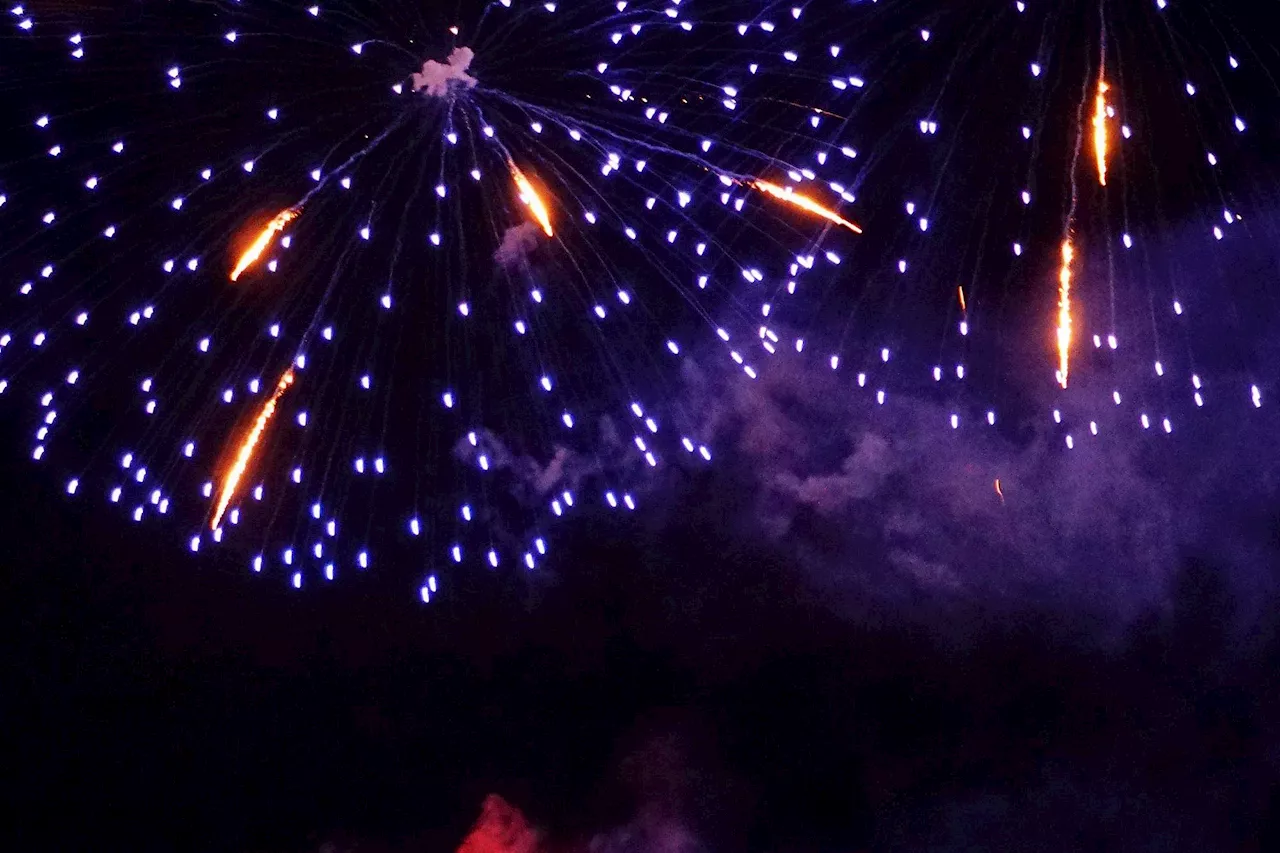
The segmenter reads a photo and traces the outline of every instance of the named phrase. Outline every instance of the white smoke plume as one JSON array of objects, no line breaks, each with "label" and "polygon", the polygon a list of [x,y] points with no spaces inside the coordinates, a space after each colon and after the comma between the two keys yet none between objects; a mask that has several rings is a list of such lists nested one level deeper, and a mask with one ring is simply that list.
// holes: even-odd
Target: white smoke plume
[{"label": "white smoke plume", "polygon": [[525,222],[507,229],[499,246],[495,251],[493,258],[495,263],[505,269],[516,267],[525,262],[529,254],[535,250],[540,242],[541,230],[533,222]]},{"label": "white smoke plume", "polygon": [[474,88],[478,81],[467,72],[475,56],[474,51],[466,46],[453,49],[444,64],[433,60],[426,60],[421,71],[412,75],[412,86],[415,93],[424,91],[427,96],[446,98],[455,87]]}]

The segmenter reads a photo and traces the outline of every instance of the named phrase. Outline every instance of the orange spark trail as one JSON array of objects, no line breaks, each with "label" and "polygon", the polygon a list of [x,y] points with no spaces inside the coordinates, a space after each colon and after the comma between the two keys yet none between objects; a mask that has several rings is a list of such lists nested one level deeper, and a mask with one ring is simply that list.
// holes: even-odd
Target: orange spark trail
[{"label": "orange spark trail", "polygon": [[1001,504],[1003,504],[1005,499],[1000,479],[996,478],[994,481],[994,488],[996,493],[1000,499]]},{"label": "orange spark trail", "polygon": [[857,234],[861,234],[862,230],[859,226],[841,217],[836,213],[815,200],[803,194],[796,192],[790,187],[784,188],[770,182],[759,179],[747,181],[748,185],[784,202],[805,211],[819,216],[835,224],[846,228]]},{"label": "orange spark trail", "polygon": [[1059,288],[1057,342],[1059,357],[1058,381],[1062,388],[1067,388],[1069,369],[1069,353],[1072,337],[1071,298],[1072,264],[1074,257],[1074,246],[1069,238],[1063,241],[1061,251],[1062,262],[1059,274]]},{"label": "orange spark trail", "polygon": [[962,285],[957,287],[958,292],[959,304],[962,312],[967,313],[967,309],[966,302]]},{"label": "orange spark trail", "polygon": [[1100,185],[1106,186],[1106,181],[1108,146],[1108,132],[1106,124],[1107,114],[1107,105],[1105,95],[1109,88],[1105,81],[1099,79],[1098,88],[1095,100],[1095,110],[1093,118],[1093,141]]},{"label": "orange spark trail", "polygon": [[249,247],[240,257],[230,276],[230,280],[234,282],[251,266],[259,260],[263,252],[270,246],[275,236],[300,215],[300,209],[291,208],[280,212],[263,230]]},{"label": "orange spark trail", "polygon": [[534,218],[548,237],[553,237],[554,233],[547,207],[539,194],[523,173],[510,159],[508,165],[519,192],[519,196],[522,202],[528,206]]},{"label": "orange spark trail", "polygon": [[281,377],[272,395],[263,406],[256,419],[252,428],[240,446],[234,462],[224,478],[217,505],[210,524],[211,530],[216,530],[244,474],[265,429],[274,414],[280,399],[294,381],[294,371],[291,367]]}]

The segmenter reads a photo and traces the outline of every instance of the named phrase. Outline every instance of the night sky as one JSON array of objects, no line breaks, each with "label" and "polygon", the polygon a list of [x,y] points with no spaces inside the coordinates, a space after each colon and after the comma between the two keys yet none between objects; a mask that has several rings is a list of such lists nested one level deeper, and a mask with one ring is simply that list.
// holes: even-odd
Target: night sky
[{"label": "night sky", "polygon": [[61,495],[24,462],[6,462],[5,483],[22,508],[5,514],[4,726],[15,848],[314,850],[327,840],[374,850],[453,849],[489,792],[500,793],[566,845],[638,821],[680,824],[713,850],[1268,849],[1280,830],[1276,674],[1280,637],[1271,616],[1244,627],[1212,555],[1187,556],[1175,581],[1171,611],[1136,620],[1118,641],[1100,645],[1087,626],[1050,612],[991,615],[976,605],[930,619],[881,627],[837,615],[829,598],[802,582],[783,554],[722,535],[698,513],[732,512],[706,494],[707,483],[687,483],[679,500],[687,519],[650,528],[583,523],[564,544],[555,579],[528,586],[484,576],[447,607],[426,610],[384,582],[298,595],[232,566],[192,559],[175,542],[140,537]]},{"label": "night sky", "polygon": [[[971,122],[956,148],[924,149],[898,105],[921,103],[947,62],[895,64],[916,39],[914,2],[873,20],[902,38],[873,45],[896,73],[860,116],[867,127],[894,126],[868,158],[902,181],[868,181],[860,203],[873,227],[853,259],[776,328],[861,350],[840,375],[784,351],[754,383],[710,345],[692,345],[660,384],[667,412],[681,412],[717,450],[714,465],[668,466],[646,480],[625,468],[642,508],[632,515],[584,506],[554,533],[552,558],[526,573],[513,557],[495,572],[478,560],[446,575],[447,591],[426,607],[415,594],[426,570],[397,516],[353,488],[341,496],[394,546],[373,569],[293,591],[278,568],[254,576],[240,544],[192,553],[179,526],[131,526],[30,459],[34,410],[0,409],[0,602],[0,743],[9,781],[0,847],[17,850],[448,851],[458,847],[488,794],[500,794],[546,834],[546,853],[669,853],[655,838],[686,837],[696,850],[754,853],[992,850],[1280,850],[1280,424],[1275,413],[1280,233],[1272,158],[1280,126],[1259,114],[1244,141],[1171,112],[1142,111],[1152,144],[1133,157],[1134,233],[1159,236],[1118,274],[1119,315],[1141,342],[1117,356],[1083,342],[1070,398],[1057,396],[1044,344],[1061,204],[1069,111],[1087,58],[1071,53],[1045,102],[1046,210],[1024,218],[1015,194],[1026,174],[986,169],[996,131],[977,117],[1004,104],[1006,89],[951,86],[935,107]],[[171,124],[154,123],[158,162],[125,196],[167,192],[194,126],[251,137],[261,117],[189,100]],[[1175,278],[1201,310],[1192,324],[1160,315],[1169,364],[1210,375],[1210,407],[1192,410],[1188,386],[1166,398],[1146,359],[1149,305]],[[503,383],[525,382],[498,345],[467,362],[479,385],[499,385],[508,435],[541,429]],[[851,376],[889,344],[903,347],[888,407],[852,390]],[[956,343],[952,260],[986,287],[972,338]],[[1135,388],[1178,420],[1171,436],[1139,431],[1133,411],[1113,408],[1113,387]],[[1211,210],[1202,184],[1175,177],[1215,134],[1228,152]],[[424,336],[385,350],[389,377],[416,382],[442,343]],[[462,475],[442,486],[427,466],[380,495],[388,503],[418,488],[452,515]],[[983,255],[987,233],[1017,228],[1039,256],[1021,273],[1011,254]],[[694,313],[677,299],[658,303],[636,337],[661,339]],[[1228,203],[1249,210],[1248,224],[1211,253],[1204,226]],[[941,198],[930,240],[899,214],[903,196]],[[1131,91],[1154,90],[1182,57],[1171,50],[1162,66],[1129,61]],[[73,455],[106,445],[110,419],[93,417],[64,440]],[[1118,240],[1117,213],[1090,196],[1079,227]],[[154,43],[177,52],[216,14],[200,8]],[[900,285],[893,270],[905,233],[932,276]],[[68,94],[68,124],[97,131],[92,88]],[[1092,4],[1063,4],[1062,42],[1092,27]],[[604,396],[631,393],[585,358],[578,379]],[[1008,56],[965,50],[966,68],[998,80]],[[971,367],[965,385],[933,383],[927,371],[945,358]],[[134,351],[102,372],[129,380],[157,353]],[[605,252],[601,269],[644,279],[639,257]],[[21,138],[3,165],[43,158],[43,137]],[[257,336],[262,304],[236,296],[237,322]],[[217,229],[270,201],[242,201],[204,221]],[[1240,100],[1274,103],[1275,83],[1258,73]],[[322,389],[337,416],[369,414],[335,389]],[[454,464],[453,434],[431,428],[437,461]],[[10,169],[22,190],[57,192],[36,173]],[[151,121],[154,102],[121,99],[130,121]],[[1084,317],[1106,314],[1101,287],[1085,291]],[[383,434],[422,432],[399,408]],[[774,94],[801,97],[813,80],[798,74]],[[966,46],[977,31],[951,29],[934,44]],[[227,291],[219,273],[192,285],[196,295]],[[91,350],[112,353],[117,333],[103,326]],[[236,416],[222,413],[199,425],[222,436]],[[159,235],[171,213],[161,205],[144,220]],[[1244,390],[1261,383],[1268,405],[1255,411]],[[299,64],[278,77],[310,82],[314,67]],[[440,288],[427,296],[453,313],[455,293]],[[360,437],[346,422],[324,451]],[[26,93],[0,81],[6,111]],[[744,226],[726,242],[749,246],[759,235]],[[100,386],[94,404],[113,411],[119,400]],[[347,238],[332,237],[317,256],[336,256]],[[574,458],[604,457],[592,436]],[[259,67],[245,62],[228,79],[254,79]],[[1081,263],[1100,282],[1103,252]],[[192,89],[216,62],[192,64]],[[50,99],[60,86],[51,76],[34,89]],[[1083,438],[1093,417],[1104,424],[1099,441]],[[576,363],[579,339],[556,340]],[[759,297],[730,289],[724,306]],[[1254,57],[1280,68],[1270,44]],[[733,133],[769,136],[745,120]],[[1144,15],[1121,20],[1132,38]],[[488,264],[488,244],[466,250]]]}]

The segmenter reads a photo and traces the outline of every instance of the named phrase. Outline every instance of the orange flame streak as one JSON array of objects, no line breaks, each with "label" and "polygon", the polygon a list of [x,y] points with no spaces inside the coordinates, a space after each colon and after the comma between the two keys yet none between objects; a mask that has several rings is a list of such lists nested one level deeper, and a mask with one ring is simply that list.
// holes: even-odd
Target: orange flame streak
[{"label": "orange flame streak", "polygon": [[1093,141],[1100,185],[1106,186],[1107,160],[1109,142],[1106,122],[1107,118],[1107,105],[1105,95],[1109,88],[1107,83],[1100,79],[1095,100],[1095,110],[1093,118]]},{"label": "orange flame streak", "polygon": [[769,195],[785,203],[821,217],[837,225],[844,227],[857,234],[861,234],[862,230],[859,226],[841,217],[836,213],[810,197],[794,191],[791,187],[784,188],[770,182],[759,179],[748,181],[748,185]]},{"label": "orange flame streak", "polygon": [[967,313],[966,301],[962,285],[957,287],[959,303],[962,312]]},{"label": "orange flame streak", "polygon": [[994,479],[994,490],[1003,505],[1005,498],[1003,491],[1001,482],[999,478]]},{"label": "orange flame streak", "polygon": [[223,481],[217,506],[211,520],[210,529],[216,530],[251,460],[262,435],[275,412],[280,399],[294,381],[294,371],[291,367],[281,377],[272,395],[263,406],[256,419],[252,428],[241,444],[234,461]]},{"label": "orange flame streak", "polygon": [[263,253],[271,244],[275,236],[300,215],[300,210],[291,208],[280,212],[263,230],[249,247],[240,257],[230,276],[230,281],[235,282],[250,267],[258,261]]},{"label": "orange flame streak", "polygon": [[1069,353],[1072,337],[1071,298],[1072,264],[1074,257],[1074,246],[1069,238],[1063,241],[1061,251],[1062,262],[1059,274],[1059,287],[1057,343],[1059,357],[1058,382],[1064,390],[1068,385],[1069,364]]},{"label": "orange flame streak", "polygon": [[520,200],[529,207],[531,214],[548,237],[553,237],[554,233],[548,209],[541,196],[519,168],[513,162],[508,161],[510,171],[518,189]]}]

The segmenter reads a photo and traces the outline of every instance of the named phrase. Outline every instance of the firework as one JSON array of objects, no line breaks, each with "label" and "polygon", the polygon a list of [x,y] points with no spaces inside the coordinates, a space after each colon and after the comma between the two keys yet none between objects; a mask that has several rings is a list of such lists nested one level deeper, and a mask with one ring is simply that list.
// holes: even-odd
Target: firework
[{"label": "firework", "polygon": [[859,227],[822,199],[856,202],[823,167],[851,160],[818,132],[841,114],[814,109],[808,91],[791,92],[789,60],[772,45],[740,41],[737,3],[713,3],[697,14],[667,3],[583,2],[570,7],[515,1],[470,6],[447,20],[419,3],[387,2],[355,15],[253,2],[13,11],[6,56],[29,82],[15,166],[0,171],[7,267],[29,271],[2,337],[6,398],[36,409],[32,457],[67,474],[76,494],[102,494],[138,524],[165,517],[189,531],[192,550],[215,543],[295,586],[370,566],[380,553],[417,571],[424,600],[440,591],[439,564],[536,567],[546,554],[548,524],[585,504],[633,509],[648,472],[668,464],[706,464],[712,453],[670,391],[686,347],[722,352],[746,378],[758,375],[751,341],[776,342],[786,300],[820,273],[835,272]]},{"label": "firework", "polygon": [[[853,363],[856,386],[880,400],[894,386],[915,392],[927,381],[956,403],[949,426],[999,424],[998,410],[1013,397],[1033,398],[1044,427],[1069,451],[1082,440],[1133,429],[1172,434],[1176,422],[1209,404],[1211,382],[1225,406],[1258,407],[1273,376],[1255,351],[1272,312],[1254,313],[1257,290],[1227,270],[1249,256],[1248,265],[1264,264],[1273,217],[1248,207],[1269,200],[1264,132],[1253,130],[1248,117],[1275,109],[1275,91],[1262,82],[1278,71],[1268,54],[1251,49],[1244,10],[1158,2],[1098,3],[862,4],[810,3],[794,15],[771,9],[740,30],[742,43],[774,45],[795,70],[790,82],[775,77],[777,102],[791,102],[813,81],[824,82],[809,97],[815,165],[827,167],[830,190],[857,201],[858,222],[867,229],[794,344],[836,369]],[[1031,346],[1040,346],[1041,384],[1015,390],[1007,386]],[[983,375],[985,400],[960,382]],[[962,408],[983,414],[965,419]]]},{"label": "firework", "polygon": [[[649,470],[712,458],[699,417],[681,409],[676,371],[690,348],[751,380],[783,347],[817,354],[878,406],[925,381],[957,400],[950,429],[995,428],[1001,400],[976,400],[960,385],[977,372],[996,390],[1035,345],[1046,424],[1067,447],[1127,426],[1173,434],[1174,421],[1218,396],[1257,408],[1269,380],[1236,325],[1259,312],[1229,259],[1269,236],[1251,205],[1263,175],[1249,118],[1275,106],[1254,84],[1275,74],[1248,46],[1221,11],[1167,3],[791,4],[481,3],[447,20],[422,4],[391,0],[358,15],[232,2],[50,12],[16,6],[6,47],[27,100],[0,177],[0,222],[16,292],[0,337],[0,392],[33,423],[32,458],[66,473],[70,493],[104,495],[140,524],[165,515],[193,531],[191,544],[226,541],[293,584],[368,565],[384,550],[425,571],[424,600],[438,594],[437,563],[538,566],[551,520],[587,505],[634,508]],[[249,447],[235,482],[217,454]],[[1175,252],[1194,244],[1208,271],[1189,272]],[[300,378],[287,395],[269,384],[289,364]],[[237,427],[275,402],[258,432]],[[238,241],[266,220],[246,251]]]}]

